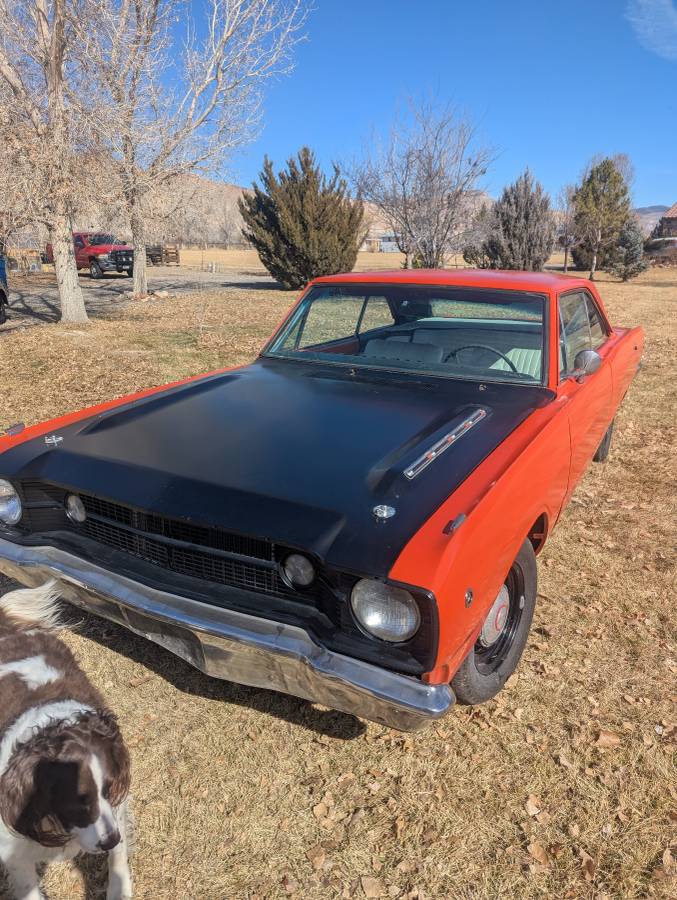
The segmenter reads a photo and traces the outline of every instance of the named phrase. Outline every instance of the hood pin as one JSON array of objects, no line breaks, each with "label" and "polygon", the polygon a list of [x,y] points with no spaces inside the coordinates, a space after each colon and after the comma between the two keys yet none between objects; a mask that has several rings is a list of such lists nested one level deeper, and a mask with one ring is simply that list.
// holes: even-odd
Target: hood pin
[{"label": "hood pin", "polygon": [[372,511],[377,520],[384,521],[393,517],[396,513],[396,509],[392,506],[380,504],[374,507]]}]

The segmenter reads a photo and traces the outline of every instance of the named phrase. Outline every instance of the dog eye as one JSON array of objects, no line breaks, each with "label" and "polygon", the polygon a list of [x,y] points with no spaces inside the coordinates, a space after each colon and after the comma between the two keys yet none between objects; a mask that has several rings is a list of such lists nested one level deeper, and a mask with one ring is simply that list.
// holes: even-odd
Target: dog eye
[{"label": "dog eye", "polygon": [[78,803],[82,804],[86,804],[88,802],[89,798],[88,794],[78,794],[76,798]]}]

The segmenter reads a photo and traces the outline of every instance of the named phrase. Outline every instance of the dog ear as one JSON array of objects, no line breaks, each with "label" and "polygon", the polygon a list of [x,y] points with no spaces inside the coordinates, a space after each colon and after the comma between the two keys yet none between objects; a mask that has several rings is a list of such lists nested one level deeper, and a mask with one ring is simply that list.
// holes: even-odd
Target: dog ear
[{"label": "dog ear", "polygon": [[97,733],[100,738],[104,738],[109,764],[110,785],[108,799],[112,806],[117,807],[123,802],[129,791],[130,785],[130,764],[129,753],[122,737],[117,718],[113,713],[107,710],[98,710],[97,714],[98,722]]},{"label": "dog ear", "polygon": [[11,763],[0,780],[0,817],[9,829],[47,847],[60,847],[68,842],[69,837],[58,820],[50,809],[51,786],[53,782],[53,776],[50,771],[52,764],[45,760],[28,744],[19,748],[14,755]]},{"label": "dog ear", "polygon": [[130,789],[130,761],[129,754],[116,721],[115,722],[115,732],[113,736],[111,747],[112,769],[112,781],[110,789],[109,800],[112,806],[117,807],[123,802]]}]

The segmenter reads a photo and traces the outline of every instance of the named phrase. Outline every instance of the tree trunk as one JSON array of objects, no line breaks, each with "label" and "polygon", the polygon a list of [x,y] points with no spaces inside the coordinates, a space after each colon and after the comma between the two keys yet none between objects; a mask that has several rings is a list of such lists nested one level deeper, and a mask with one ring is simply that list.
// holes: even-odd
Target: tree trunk
[{"label": "tree trunk", "polygon": [[563,272],[566,274],[568,271],[568,264],[569,248],[568,244],[565,244],[564,265]]},{"label": "tree trunk", "polygon": [[130,200],[130,221],[134,251],[133,293],[135,297],[145,297],[148,292],[145,225],[138,199],[133,195]]},{"label": "tree trunk", "polygon": [[88,319],[82,291],[79,282],[74,250],[71,223],[69,217],[61,212],[55,214],[50,236],[52,241],[55,269],[61,309],[61,321],[65,323],[87,323]]},{"label": "tree trunk", "polygon": [[405,256],[405,269],[413,269],[412,261],[413,255],[411,251],[407,249]]},{"label": "tree trunk", "polygon": [[589,275],[589,279],[594,282],[594,278],[597,265],[597,260],[598,252],[596,247],[593,251],[592,256],[591,267]]}]

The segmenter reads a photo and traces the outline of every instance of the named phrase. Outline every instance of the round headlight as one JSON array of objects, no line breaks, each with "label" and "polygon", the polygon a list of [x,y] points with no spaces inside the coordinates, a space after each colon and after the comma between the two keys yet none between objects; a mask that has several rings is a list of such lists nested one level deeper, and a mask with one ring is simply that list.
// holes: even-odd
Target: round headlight
[{"label": "round headlight", "polygon": [[420,625],[420,614],[418,606],[412,595],[408,591],[374,580],[364,579],[357,582],[351,593],[351,603],[354,614],[361,627],[370,635],[391,642],[400,642],[410,639],[417,631]]},{"label": "round headlight", "polygon": [[315,570],[313,565],[310,560],[300,554],[293,553],[286,557],[282,566],[283,573],[288,583],[294,587],[307,587],[311,585],[315,578]]},{"label": "round headlight", "polygon": [[14,525],[18,523],[22,516],[22,505],[18,493],[10,482],[0,479],[0,522],[9,525]]},{"label": "round headlight", "polygon": [[86,510],[83,502],[80,497],[74,494],[71,494],[67,496],[65,503],[67,516],[72,521],[77,524],[81,524],[86,520],[87,516]]}]

